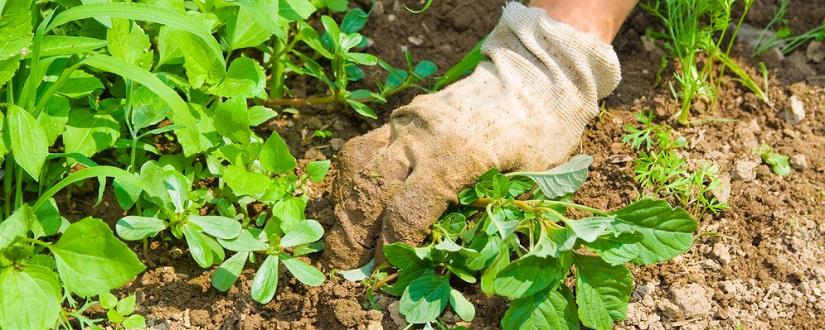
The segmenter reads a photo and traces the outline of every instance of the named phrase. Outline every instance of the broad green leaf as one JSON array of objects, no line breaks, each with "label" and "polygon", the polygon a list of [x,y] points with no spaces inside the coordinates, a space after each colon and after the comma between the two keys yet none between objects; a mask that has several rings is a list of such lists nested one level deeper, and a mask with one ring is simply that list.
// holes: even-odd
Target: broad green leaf
[{"label": "broad green leaf", "polygon": [[327,173],[330,167],[330,160],[325,160],[323,161],[315,161],[308,163],[306,169],[308,178],[315,182],[322,182]]},{"label": "broad green leaf", "polygon": [[481,252],[478,256],[471,257],[467,259],[466,264],[467,267],[472,270],[480,270],[489,265],[495,259],[499,252],[499,247],[501,240],[499,236],[490,236],[485,233],[481,233],[473,239],[473,240],[468,248]]},{"label": "broad green leaf", "polygon": [[546,232],[541,232],[539,239],[531,253],[541,257],[550,257],[559,258],[562,252],[569,251],[573,249],[577,240],[576,234],[568,226],[561,229],[550,229]]},{"label": "broad green leaf", "polygon": [[231,239],[237,237],[240,233],[242,229],[241,223],[236,219],[220,216],[203,216],[193,215],[188,218],[188,221],[197,224],[205,233],[221,239]]},{"label": "broad green leaf", "polygon": [[247,144],[250,140],[252,133],[249,127],[248,111],[246,105],[246,99],[242,97],[233,97],[225,102],[219,103],[215,109],[213,115],[214,120],[213,124],[218,133],[222,135],[230,138],[234,141],[241,144]]},{"label": "broad green leaf", "polygon": [[246,171],[242,166],[232,165],[228,165],[224,170],[223,176],[230,188],[232,188],[233,192],[238,195],[247,195],[255,197],[259,197],[266,193],[266,185],[261,184],[270,180],[270,178],[264,174]]},{"label": "broad green leaf", "polygon": [[0,328],[7,329],[26,329],[37,330],[55,328],[61,311],[61,287],[56,273],[42,266],[26,265],[19,269],[15,267],[7,267],[0,269],[0,321]]},{"label": "broad green leaf", "polygon": [[169,113],[170,109],[169,105],[161,98],[145,86],[141,85],[132,92],[131,99],[132,106],[131,111],[131,118],[133,129],[136,131],[156,124],[166,118]]},{"label": "broad green leaf", "polygon": [[456,290],[451,288],[450,291],[450,304],[458,316],[464,321],[469,322],[473,320],[475,316],[475,309],[472,303],[469,302],[460,292]]},{"label": "broad green leaf", "polygon": [[426,61],[421,61],[415,68],[415,72],[419,75],[423,77],[427,77],[433,74],[437,71],[437,67],[433,62],[424,60]]},{"label": "broad green leaf", "polygon": [[128,316],[121,324],[124,328],[129,329],[144,329],[147,327],[145,319],[142,315],[137,314],[133,314]]},{"label": "broad green leaf", "polygon": [[577,220],[562,219],[569,229],[570,228],[575,234],[575,235],[585,242],[589,243],[595,241],[600,236],[605,235],[611,232],[612,225],[615,220],[615,217],[588,217]]},{"label": "broad green leaf", "polygon": [[292,275],[301,282],[307,285],[314,286],[320,286],[326,278],[322,272],[308,264],[296,258],[284,253],[280,253],[279,256],[281,260]]},{"label": "broad green leaf", "polygon": [[279,14],[281,18],[290,21],[299,21],[307,19],[310,15],[316,11],[316,7],[307,0],[279,0]]},{"label": "broad green leaf", "polygon": [[347,103],[358,113],[363,116],[374,119],[377,119],[377,116],[373,110],[363,103],[351,100],[347,100]]},{"label": "broad green leaf", "polygon": [[433,321],[440,315],[446,306],[450,299],[450,293],[451,289],[447,278],[443,276],[427,275],[419,278],[411,282],[404,292],[401,298],[399,308],[399,312],[404,315],[407,322],[414,324],[421,324]]},{"label": "broad green leaf", "polygon": [[220,47],[213,37],[209,26],[202,21],[199,21],[196,17],[173,11],[157,6],[139,3],[93,3],[71,8],[58,14],[46,28],[48,32],[55,27],[72,21],[99,16],[117,18],[121,18],[159,23],[171,28],[186,31],[197,37],[211,52],[212,57],[224,67],[223,54]]},{"label": "broad green leaf", "polygon": [[15,75],[19,68],[21,63],[20,56],[15,56],[15,57],[3,59],[0,59],[0,87],[2,87]]},{"label": "broad green leaf", "polygon": [[48,36],[43,36],[41,45],[40,56],[43,57],[69,55],[83,53],[101,48],[108,45],[109,41],[86,37],[70,36],[56,36],[50,35]]},{"label": "broad green leaf", "polygon": [[262,106],[254,106],[249,109],[249,114],[250,126],[258,126],[264,123],[274,117],[277,116],[277,112],[269,108]]},{"label": "broad green leaf", "polygon": [[152,217],[134,216],[127,216],[117,221],[115,228],[119,237],[125,240],[130,241],[142,240],[142,239],[153,236],[162,230],[166,229],[166,225],[164,221],[160,219]]},{"label": "broad green leaf", "polygon": [[66,152],[71,153],[75,152],[85,156],[90,157],[114,145],[119,135],[120,125],[111,114],[94,113],[87,109],[73,109],[70,113],[68,122],[63,136]]},{"label": "broad green leaf", "polygon": [[607,330],[612,329],[614,321],[624,320],[626,317],[629,299],[634,286],[633,277],[628,267],[624,265],[612,266],[604,262],[601,258],[574,254],[576,269],[576,299],[580,320],[585,326],[599,330]]},{"label": "broad green leaf", "polygon": [[593,159],[591,156],[582,154],[574,156],[566,163],[545,172],[519,172],[507,174],[510,176],[514,176],[518,175],[527,177],[533,180],[540,188],[548,198],[553,199],[577,191],[587,179],[587,170]]},{"label": "broad green leaf", "polygon": [[[543,258],[529,254],[511,263],[498,272],[494,281],[495,291],[497,294],[513,298],[522,298],[533,294],[547,288],[555,289],[566,277],[567,271],[557,258]],[[536,274],[541,274],[541,276],[536,276]]]},{"label": "broad green leaf", "polygon": [[57,89],[57,93],[58,93],[67,97],[76,99],[88,96],[98,89],[103,89],[104,87],[100,80],[96,77],[81,70],[74,70],[71,74],[67,82]]},{"label": "broad green leaf", "polygon": [[98,299],[102,307],[107,310],[115,308],[117,305],[118,300],[116,296],[109,292],[105,292],[101,294],[100,294]]},{"label": "broad green leaf", "polygon": [[222,246],[211,236],[203,235],[204,242],[205,242],[207,247],[208,247],[212,254],[212,264],[218,264],[223,262],[225,258],[225,252]]},{"label": "broad green leaf", "polygon": [[[152,63],[152,48],[148,37],[140,26],[136,23],[126,19],[112,19],[112,26],[107,32],[107,38],[109,41],[107,48],[110,54],[115,57],[124,60],[125,62],[137,64],[138,66],[147,70],[151,69]],[[144,60],[147,54],[149,54],[148,62]]]},{"label": "broad green leaf", "polygon": [[10,217],[0,222],[0,251],[4,250],[19,238],[27,237],[26,236],[29,229],[29,224],[32,223],[35,216],[30,206],[23,204],[20,208],[12,213]]},{"label": "broad green leaf", "polygon": [[[688,213],[681,208],[673,209],[666,201],[660,200],[643,199],[613,213],[617,219],[625,222],[635,231],[644,235],[644,240],[634,244],[639,248],[638,255],[631,261],[637,264],[644,265],[655,263],[670,259],[681,254],[690,248],[693,243],[693,232],[697,229],[697,224]],[[636,249],[630,245],[626,245],[622,249]],[[630,250],[626,253],[634,252]]]},{"label": "broad green leaf", "polygon": [[241,57],[234,60],[230,65],[225,78],[221,83],[212,87],[207,91],[211,94],[226,97],[256,98],[267,99],[266,89],[266,76],[261,66],[255,61],[246,57]]},{"label": "broad green leaf", "polygon": [[118,301],[116,309],[120,314],[125,315],[131,314],[134,310],[136,302],[136,295],[130,295]]},{"label": "broad green leaf", "polygon": [[265,142],[259,156],[261,165],[265,169],[276,174],[281,174],[289,172],[295,168],[296,164],[295,158],[291,155],[287,146],[283,139],[274,131]]},{"label": "broad green leaf", "polygon": [[163,171],[163,181],[166,192],[169,196],[175,208],[175,212],[179,214],[183,213],[187,208],[189,204],[189,197],[188,195],[191,188],[191,185],[187,178],[181,173],[174,169],[167,169]]},{"label": "broad green leaf", "polygon": [[141,166],[140,175],[140,180],[146,188],[145,191],[153,202],[160,205],[165,205],[172,202],[170,197],[166,189],[163,178],[163,168],[155,161],[148,161]]},{"label": "broad green leaf", "polygon": [[102,291],[107,291],[119,287],[145,269],[144,265],[140,263],[136,255],[121,241],[115,238],[111,230],[105,223],[100,220],[89,217],[79,221],[68,227],[61,237],[50,249],[56,259],[58,271],[63,282],[72,292],[85,297],[96,295]]},{"label": "broad green leaf", "polygon": [[212,275],[211,281],[213,286],[221,292],[225,292],[232,287],[239,277],[245,263],[249,255],[249,252],[239,252],[228,259],[218,268],[215,271]]},{"label": "broad green leaf", "polygon": [[[490,266],[483,271],[481,281],[481,287],[483,292],[488,295],[497,294],[496,289],[496,281],[498,273],[510,264],[510,250],[505,246],[503,245],[498,247],[499,249],[498,255],[494,260]],[[505,282],[501,283],[505,285]]]},{"label": "broad green leaf", "polygon": [[360,282],[370,277],[374,263],[374,259],[371,259],[368,263],[361,267],[356,269],[339,271],[339,275],[340,274],[347,280],[353,282]]},{"label": "broad green leaf", "polygon": [[280,242],[281,247],[291,247],[311,243],[319,240],[323,235],[324,231],[322,226],[316,220],[305,220],[299,222],[290,229],[283,237]]},{"label": "broad green leaf", "polygon": [[305,217],[304,213],[306,204],[301,198],[293,197],[288,197],[277,202],[272,208],[272,215],[280,220],[280,228],[282,232],[289,233],[295,225],[304,221]]},{"label": "broad green leaf", "polygon": [[242,252],[245,251],[263,251],[267,249],[267,245],[257,239],[246,229],[243,229],[237,237],[230,239],[225,239],[217,238],[220,245],[229,250]]},{"label": "broad green leaf", "polygon": [[222,61],[210,55],[202,42],[190,34],[184,31],[171,29],[167,27],[163,27],[158,40],[163,39],[167,49],[171,47],[179,48],[184,60],[183,64],[189,85],[194,88],[200,88],[205,84],[216,84],[226,77],[225,66]]},{"label": "broad green leaf", "polygon": [[84,58],[84,63],[95,68],[106,71],[115,73],[121,76],[135,81],[145,86],[151,90],[161,98],[171,107],[172,111],[170,118],[174,123],[184,125],[184,128],[176,129],[176,135],[184,150],[185,155],[190,156],[202,150],[199,134],[194,117],[189,110],[189,106],[184,102],[180,95],[153,74],[135,65],[110,56],[102,55],[92,55]]},{"label": "broad green leaf", "polygon": [[389,262],[398,268],[400,272],[399,278],[393,286],[393,294],[398,295],[402,295],[404,291],[411,282],[429,271],[432,272],[432,267],[428,260],[428,252],[423,248],[414,248],[401,242],[383,246],[383,252]]},{"label": "broad green leaf", "polygon": [[272,34],[281,39],[286,39],[286,35],[283,30],[278,24],[279,10],[280,3],[277,1],[255,0],[240,0],[235,3],[246,11],[258,24],[271,34]]},{"label": "broad green leaf", "polygon": [[[33,37],[31,19],[31,11],[32,5],[30,1],[26,0],[6,0],[5,7],[1,8],[2,12],[2,16],[0,16],[0,59],[7,59],[26,54],[30,51],[31,42]],[[0,81],[0,86],[6,82]]]},{"label": "broad green leaf", "polygon": [[37,182],[40,178],[40,173],[44,162],[48,154],[48,143],[46,133],[34,117],[28,112],[16,105],[8,104],[7,119],[6,117],[7,128],[6,128],[15,162]]},{"label": "broad green leaf", "polygon": [[263,305],[271,301],[276,291],[278,282],[278,275],[279,258],[275,255],[269,255],[264,261],[261,266],[256,272],[254,276],[250,290],[252,298]]},{"label": "broad green leaf", "polygon": [[502,329],[524,330],[562,329],[575,330],[579,330],[579,322],[576,313],[576,306],[572,297],[572,293],[566,286],[562,285],[559,290],[548,288],[529,296],[511,301],[510,306],[501,321]]},{"label": "broad green leaf", "polygon": [[60,95],[53,95],[47,102],[42,112],[38,115],[37,119],[46,134],[47,142],[49,145],[53,145],[57,138],[64,133],[69,117],[69,111],[71,107],[68,100],[64,97]]},{"label": "broad green leaf", "polygon": [[637,257],[641,249],[636,243],[644,239],[644,236],[640,233],[635,233],[631,234],[624,234],[617,236],[603,236],[591,243],[585,243],[585,246],[590,250],[599,254],[603,260],[612,265],[618,265],[623,264],[632,260]]},{"label": "broad green leaf", "polygon": [[54,198],[50,198],[37,209],[39,210],[35,210],[35,215],[36,221],[31,222],[31,231],[34,233],[35,237],[42,237],[54,235],[59,229],[63,219],[61,215],[56,202]]},{"label": "broad green leaf", "polygon": [[[221,35],[221,40],[222,44],[227,51],[231,51],[244,48],[253,47],[263,43],[269,39],[272,33],[261,26],[252,16],[252,10],[242,7],[229,9],[233,12],[227,15],[225,29]],[[277,5],[276,1],[269,2]]]},{"label": "broad green leaf", "polygon": [[347,13],[341,22],[340,31],[344,33],[349,34],[354,33],[360,31],[364,27],[369,16],[370,15],[359,8],[355,8]]},{"label": "broad green leaf", "polygon": [[186,223],[180,227],[186,240],[190,253],[197,263],[203,268],[207,268],[214,264],[214,256],[212,250],[211,250],[207,241],[207,237],[201,232],[194,228],[192,224]]}]

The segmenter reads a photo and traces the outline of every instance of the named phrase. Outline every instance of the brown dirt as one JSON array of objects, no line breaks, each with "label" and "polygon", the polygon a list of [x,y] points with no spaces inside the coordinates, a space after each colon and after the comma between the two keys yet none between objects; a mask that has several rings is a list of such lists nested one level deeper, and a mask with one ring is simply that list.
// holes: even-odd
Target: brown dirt
[{"label": "brown dirt", "polygon": [[[760,161],[751,151],[753,146],[764,141],[783,154],[806,156],[808,166],[794,170],[787,179],[774,175],[764,163],[756,166],[754,180],[730,182],[729,210],[702,218],[694,247],[682,256],[662,264],[632,268],[637,285],[630,303],[628,320],[616,326],[620,329],[737,329],[825,329],[821,316],[825,311],[825,191],[825,93],[821,84],[825,75],[825,61],[816,64],[806,56],[805,47],[783,59],[771,54],[752,60],[747,49],[737,43],[732,56],[754,74],[759,61],[765,61],[770,69],[770,96],[781,111],[792,94],[804,102],[807,116],[799,125],[791,125],[733,80],[723,82],[717,109],[694,113],[694,118],[726,118],[734,121],[706,121],[684,128],[667,119],[689,142],[684,157],[692,164],[704,159],[717,163],[722,177],[728,177],[737,162]],[[381,312],[364,308],[363,287],[334,276],[318,288],[304,286],[288,275],[282,276],[275,299],[264,306],[253,301],[248,292],[256,265],[248,265],[237,285],[224,294],[210,286],[211,269],[202,269],[190,258],[182,241],[152,242],[149,259],[155,264],[119,291],[123,295],[134,293],[138,298],[138,311],[155,329],[399,329],[391,314],[395,298],[380,297]],[[633,178],[632,162],[607,162],[612,155],[633,155],[633,151],[621,143],[622,125],[634,123],[634,111],[653,110],[662,121],[678,108],[667,86],[669,79],[654,88],[655,73],[662,50],[646,51],[641,41],[645,30],[657,23],[639,10],[633,13],[614,44],[622,62],[624,80],[613,95],[604,100],[607,114],[592,121],[582,140],[582,152],[595,156],[589,180],[577,196],[577,202],[608,210],[622,207],[643,193]],[[410,49],[415,60],[430,59],[438,64],[441,74],[468,51],[495,25],[504,1],[436,0],[430,10],[420,15],[409,14],[403,7],[420,8],[422,1],[378,0],[382,8],[375,12],[363,32],[375,42],[367,51],[397,67],[406,65],[402,49]],[[417,90],[395,95],[388,104],[376,107],[381,121],[365,120],[338,106],[300,109],[301,114],[272,120],[266,127],[283,135],[301,162],[334,157],[340,143],[384,123],[391,109],[410,100]],[[497,329],[507,300],[485,296],[473,286],[464,289],[478,310],[470,329]],[[787,17],[795,34],[814,27],[825,17],[825,8],[817,1],[792,1]],[[333,223],[328,180],[311,188],[307,217],[319,219],[327,228]],[[113,222],[122,215],[109,192],[104,205],[87,212],[72,211],[66,216],[75,218],[91,214]],[[775,0],[756,2],[745,22],[762,27],[771,19]],[[78,210],[89,210],[94,196],[75,194]],[[338,140],[311,138],[314,129],[331,129]],[[366,81],[383,78],[380,70],[368,70]],[[359,0],[356,5],[366,6],[370,1]],[[670,67],[663,76],[670,77]]]}]

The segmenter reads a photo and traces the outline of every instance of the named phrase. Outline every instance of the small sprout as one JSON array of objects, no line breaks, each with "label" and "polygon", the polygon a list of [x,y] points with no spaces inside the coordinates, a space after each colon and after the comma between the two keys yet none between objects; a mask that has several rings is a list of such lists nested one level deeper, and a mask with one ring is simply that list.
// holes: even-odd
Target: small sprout
[{"label": "small sprout", "polygon": [[789,176],[791,172],[789,162],[789,156],[774,152],[772,148],[766,143],[762,143],[755,151],[761,158],[765,163],[771,166],[773,171],[778,175],[785,177]]}]

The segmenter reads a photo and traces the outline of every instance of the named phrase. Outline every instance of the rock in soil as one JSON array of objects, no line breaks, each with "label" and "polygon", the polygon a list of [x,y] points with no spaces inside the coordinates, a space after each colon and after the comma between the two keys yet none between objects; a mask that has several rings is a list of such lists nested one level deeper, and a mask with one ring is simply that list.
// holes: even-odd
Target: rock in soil
[{"label": "rock in soil", "polygon": [[798,155],[793,155],[790,159],[790,165],[795,169],[800,170],[804,170],[808,168],[807,160],[805,155],[801,154],[796,154]]},{"label": "rock in soil", "polygon": [[702,286],[692,282],[685,287],[672,288],[671,292],[673,296],[673,303],[679,307],[686,318],[702,317],[707,315],[710,313],[711,305],[707,290]]},{"label": "rock in soil", "polygon": [[818,63],[825,59],[825,47],[822,42],[812,41],[808,46],[806,50],[806,57],[814,63]]},{"label": "rock in soil", "polygon": [[760,163],[755,161],[747,160],[739,160],[735,162],[734,167],[730,174],[732,180],[741,181],[746,181],[746,182],[754,180],[756,177],[756,168]]},{"label": "rock in soil", "polygon": [[790,124],[795,125],[799,124],[803,120],[805,119],[805,114],[804,103],[795,96],[797,95],[792,95],[789,99],[784,110],[778,116],[783,119]]}]

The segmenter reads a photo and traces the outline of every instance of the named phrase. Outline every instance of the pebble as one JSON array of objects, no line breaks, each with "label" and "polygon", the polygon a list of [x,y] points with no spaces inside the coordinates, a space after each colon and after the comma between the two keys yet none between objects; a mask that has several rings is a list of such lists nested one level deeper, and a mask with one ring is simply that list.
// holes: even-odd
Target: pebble
[{"label": "pebble", "polygon": [[825,57],[825,47],[822,42],[812,41],[808,46],[806,50],[806,57],[810,60],[815,63],[820,63]]},{"label": "pebble", "polygon": [[706,289],[700,285],[692,282],[685,287],[676,288],[671,290],[673,298],[673,303],[681,308],[686,318],[701,317],[708,315],[710,312],[711,306],[711,302],[707,295]]},{"label": "pebble", "polygon": [[391,15],[387,15],[387,21],[389,22],[393,22],[398,18],[395,15],[389,14]]},{"label": "pebble", "polygon": [[808,168],[807,160],[805,155],[801,154],[796,154],[798,155],[793,155],[790,159],[790,165],[795,169],[800,170],[804,170]]},{"label": "pebble", "polygon": [[343,139],[339,138],[332,138],[329,143],[330,143],[331,148],[335,151],[336,151],[340,150],[343,145],[345,141]]},{"label": "pebble", "polygon": [[713,245],[712,253],[713,255],[717,257],[717,258],[723,265],[726,264],[730,263],[731,259],[731,256],[729,252],[728,247],[721,243],[717,243]]},{"label": "pebble", "polygon": [[789,98],[789,99],[784,110],[778,116],[783,119],[787,122],[792,125],[796,125],[800,123],[805,118],[805,114],[804,103],[800,100],[794,95]]},{"label": "pebble", "polygon": [[721,173],[717,176],[720,181],[722,183],[710,192],[716,197],[719,202],[724,203],[728,203],[731,193],[732,189],[731,182],[731,176],[727,173]]},{"label": "pebble", "polygon": [[410,36],[407,38],[410,43],[417,46],[421,45],[424,41],[424,37],[421,35],[417,35],[419,36]]},{"label": "pebble", "polygon": [[739,160],[735,162],[734,167],[731,171],[731,179],[735,181],[753,181],[756,177],[756,168],[760,163],[755,161],[747,160]]},{"label": "pebble", "polygon": [[628,155],[622,154],[613,154],[615,155],[610,155],[606,160],[607,163],[615,164],[620,163],[626,163],[632,161],[632,157]]}]

